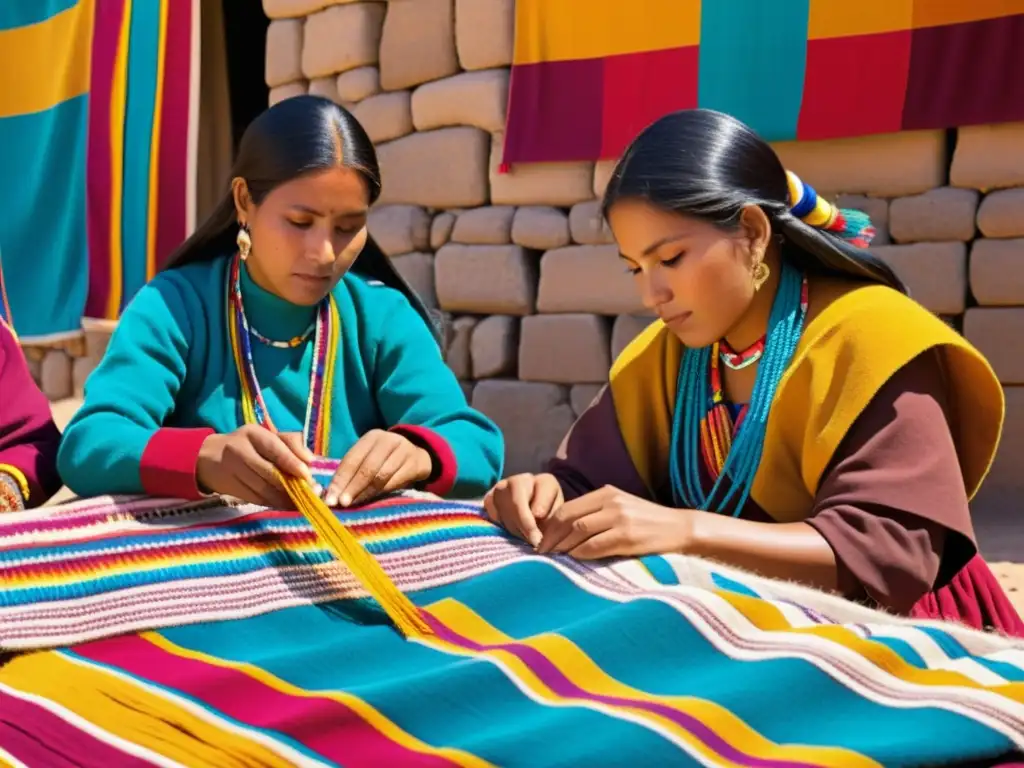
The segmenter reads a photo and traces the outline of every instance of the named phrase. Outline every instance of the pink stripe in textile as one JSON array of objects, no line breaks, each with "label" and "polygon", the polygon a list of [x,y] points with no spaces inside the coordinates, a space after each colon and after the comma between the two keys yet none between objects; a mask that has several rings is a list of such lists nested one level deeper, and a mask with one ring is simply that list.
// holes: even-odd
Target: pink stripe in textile
[{"label": "pink stripe in textile", "polygon": [[118,515],[148,522],[168,522],[172,515],[179,518],[206,508],[217,509],[226,506],[221,498],[183,503],[181,499],[158,498],[118,499],[110,497],[98,497],[80,502],[28,513],[17,513],[18,519],[7,520],[0,516],[0,551],[20,548],[21,544],[11,544],[10,540],[17,535],[51,533],[57,531],[67,531],[69,542],[88,541],[94,537],[82,537],[81,530],[98,523],[109,522],[111,518]]},{"label": "pink stripe in textile", "polygon": [[111,248],[111,215],[112,165],[110,125],[112,87],[124,12],[124,0],[96,0],[95,9],[89,101],[87,167],[87,213],[89,288],[84,316],[92,318],[106,318],[111,276],[110,268]]},{"label": "pink stripe in textile", "polygon": [[390,765],[403,766],[451,766],[450,762],[442,758],[417,752],[396,743],[370,725],[355,711],[335,699],[317,696],[292,696],[236,669],[210,664],[168,652],[136,635],[128,635],[74,647],[74,653],[192,697],[211,709],[246,724],[282,733],[327,759],[336,761],[350,768]]},{"label": "pink stripe in textile", "polygon": [[161,268],[167,257],[186,238],[187,172],[189,163],[188,152],[189,123],[195,117],[189,114],[190,103],[192,48],[198,41],[192,39],[192,3],[197,0],[172,0],[168,4],[164,72],[162,87],[162,100],[158,176],[158,200],[155,256],[157,269]]},{"label": "pink stripe in textile", "polygon": [[7,753],[28,766],[99,768],[145,766],[149,763],[121,750],[64,720],[44,707],[0,690],[0,744]]}]

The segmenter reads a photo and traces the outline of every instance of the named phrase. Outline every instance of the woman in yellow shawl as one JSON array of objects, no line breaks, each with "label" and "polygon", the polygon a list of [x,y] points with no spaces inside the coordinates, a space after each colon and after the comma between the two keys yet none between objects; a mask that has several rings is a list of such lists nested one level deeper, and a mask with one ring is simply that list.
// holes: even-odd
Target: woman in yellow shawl
[{"label": "woman in yellow shawl", "polygon": [[1004,414],[1000,384],[985,359],[958,334],[911,299],[892,270],[865,249],[874,231],[862,213],[837,210],[784,168],[771,147],[741,122],[715,111],[689,110],[668,115],[646,129],[629,147],[614,172],[604,199],[604,212],[645,305],[660,317],[613,364],[609,384],[574,425],[545,475],[518,475],[502,481],[486,497],[487,514],[543,552],[563,552],[582,559],[675,552],[703,556],[774,577],[802,582],[903,614],[953,619],[1024,635],[1024,625],[979,556],[968,508],[996,452]]}]

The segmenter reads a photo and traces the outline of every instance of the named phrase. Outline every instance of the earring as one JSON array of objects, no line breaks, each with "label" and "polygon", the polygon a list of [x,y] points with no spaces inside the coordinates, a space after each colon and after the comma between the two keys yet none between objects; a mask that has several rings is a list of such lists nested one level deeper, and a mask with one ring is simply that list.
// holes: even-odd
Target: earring
[{"label": "earring", "polygon": [[247,259],[250,253],[252,246],[251,238],[247,227],[244,223],[239,225],[239,230],[236,238],[236,242],[238,246],[240,257],[243,261]]},{"label": "earring", "polygon": [[752,275],[754,290],[757,292],[768,279],[770,275],[770,269],[764,261],[759,261],[753,266]]}]

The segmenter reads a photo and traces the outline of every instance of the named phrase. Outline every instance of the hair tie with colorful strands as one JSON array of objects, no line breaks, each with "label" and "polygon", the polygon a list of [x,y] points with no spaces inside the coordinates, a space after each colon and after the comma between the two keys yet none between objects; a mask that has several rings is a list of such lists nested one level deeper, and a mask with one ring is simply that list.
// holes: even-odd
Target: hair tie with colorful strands
[{"label": "hair tie with colorful strands", "polygon": [[794,173],[786,170],[790,201],[790,213],[812,227],[829,232],[857,247],[867,248],[876,233],[867,214],[860,211],[849,209],[841,209],[817,194],[813,187],[805,183]]}]

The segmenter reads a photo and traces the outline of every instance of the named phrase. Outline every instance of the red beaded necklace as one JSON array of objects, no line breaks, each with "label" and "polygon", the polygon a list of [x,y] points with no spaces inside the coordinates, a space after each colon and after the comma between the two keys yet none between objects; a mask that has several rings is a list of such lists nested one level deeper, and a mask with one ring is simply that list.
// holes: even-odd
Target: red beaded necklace
[{"label": "red beaded necklace", "polygon": [[757,362],[762,356],[764,352],[766,337],[762,336],[744,351],[736,352],[724,338],[718,343],[719,358],[725,366],[733,370],[741,370]]}]

